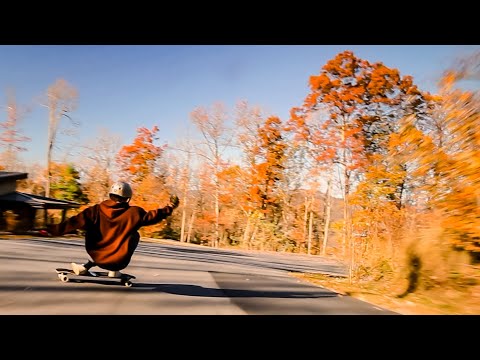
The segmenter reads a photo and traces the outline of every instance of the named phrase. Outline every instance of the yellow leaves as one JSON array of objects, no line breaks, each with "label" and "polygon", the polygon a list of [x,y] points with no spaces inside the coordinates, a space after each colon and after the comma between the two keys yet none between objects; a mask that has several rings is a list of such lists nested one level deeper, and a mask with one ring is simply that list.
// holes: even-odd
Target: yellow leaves
[{"label": "yellow leaves", "polygon": [[401,145],[402,143],[402,141],[399,134],[393,133],[389,138],[388,144],[389,148],[395,148]]},{"label": "yellow leaves", "polygon": [[414,87],[410,87],[406,92],[407,95],[419,95],[420,93],[421,92],[417,89],[419,88]]},{"label": "yellow leaves", "polygon": [[[392,69],[380,63],[371,64],[367,61],[358,59],[349,51],[337,55],[325,65],[320,73],[309,78],[310,92],[305,98],[304,107],[293,109],[288,128],[300,138],[308,141],[310,154],[317,165],[340,164],[351,171],[352,179],[359,180],[351,199],[358,211],[353,214],[360,224],[378,224],[402,217],[400,207],[407,198],[419,209],[445,210],[448,229],[454,229],[471,241],[475,228],[480,229],[480,214],[473,206],[480,207],[480,150],[480,122],[478,94],[470,92],[453,91],[453,85],[465,75],[459,71],[447,72],[441,83],[443,87],[441,93],[433,95],[422,91],[415,85],[411,76],[400,76],[398,69]],[[318,109],[327,112],[321,122],[314,124],[309,120]],[[263,168],[258,167],[258,175],[262,174]],[[461,209],[467,209],[470,215]]]},{"label": "yellow leaves", "polygon": [[[455,84],[463,75],[454,69],[446,71],[440,82],[441,87],[441,95],[431,96],[440,105],[434,115],[438,131],[437,136],[442,140],[434,142],[432,137],[423,136],[421,144],[417,142],[418,148],[416,155],[421,168],[430,169],[430,173],[424,170],[423,174],[426,178],[429,174],[430,186],[426,187],[431,197],[430,206],[443,211],[443,217],[442,226],[451,244],[469,251],[480,251],[479,243],[480,223],[480,164],[479,137],[480,117],[478,113],[480,103],[475,103],[475,94],[471,92],[453,88]],[[411,140],[411,136],[405,136],[406,141]]]},{"label": "yellow leaves", "polygon": [[461,93],[458,100],[463,103],[466,103],[472,100],[473,98],[473,93],[469,92],[464,92],[462,93]]},{"label": "yellow leaves", "polygon": [[437,103],[441,102],[443,98],[440,94],[437,94],[433,95],[428,93],[424,93],[424,96],[427,101],[429,101]]},{"label": "yellow leaves", "polygon": [[439,82],[440,87],[447,91],[451,89],[456,81],[457,81],[458,77],[455,71],[451,70],[447,70],[444,75]]}]

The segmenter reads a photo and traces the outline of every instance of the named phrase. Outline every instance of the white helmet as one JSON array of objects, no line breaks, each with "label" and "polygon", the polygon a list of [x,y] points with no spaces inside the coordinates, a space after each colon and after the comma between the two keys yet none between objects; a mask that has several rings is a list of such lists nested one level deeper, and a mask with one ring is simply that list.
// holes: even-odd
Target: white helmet
[{"label": "white helmet", "polygon": [[132,196],[132,190],[129,184],[125,182],[119,181],[120,182],[116,182],[111,186],[109,194],[112,194],[117,195],[121,197],[127,198],[131,198]]}]

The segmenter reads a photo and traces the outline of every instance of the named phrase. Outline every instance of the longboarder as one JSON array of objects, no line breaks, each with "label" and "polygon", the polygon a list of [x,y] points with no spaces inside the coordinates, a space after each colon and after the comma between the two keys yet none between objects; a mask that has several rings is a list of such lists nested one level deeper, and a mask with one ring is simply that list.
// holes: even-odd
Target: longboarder
[{"label": "longboarder", "polygon": [[128,183],[119,181],[113,184],[110,189],[108,199],[98,204],[88,207],[78,214],[58,224],[47,224],[46,229],[46,236],[58,236],[70,233],[79,229],[85,231],[85,249],[91,259],[83,264],[71,263],[72,271],[77,275],[88,275],[89,269],[95,266],[108,270],[108,276],[118,278],[122,276],[121,270],[125,269],[129,264],[132,256],[138,245],[140,238],[138,231],[141,227],[158,223],[172,214],[174,209],[178,207],[180,201],[176,195],[171,195],[169,204],[163,208],[147,211],[138,206],[130,206],[129,202],[133,194],[131,187]]}]

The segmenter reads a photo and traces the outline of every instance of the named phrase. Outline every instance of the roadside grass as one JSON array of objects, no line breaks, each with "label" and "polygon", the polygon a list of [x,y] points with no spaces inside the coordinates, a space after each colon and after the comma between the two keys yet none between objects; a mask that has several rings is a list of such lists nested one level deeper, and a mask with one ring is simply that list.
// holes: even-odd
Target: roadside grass
[{"label": "roadside grass", "polygon": [[343,295],[350,296],[358,299],[404,315],[476,315],[480,314],[480,285],[466,286],[453,286],[435,287],[427,290],[421,289],[401,297],[407,282],[402,283],[401,281],[395,282],[381,281],[358,283],[350,283],[349,278],[328,276],[329,275],[306,273],[292,273],[293,276],[304,281],[318,285]]}]

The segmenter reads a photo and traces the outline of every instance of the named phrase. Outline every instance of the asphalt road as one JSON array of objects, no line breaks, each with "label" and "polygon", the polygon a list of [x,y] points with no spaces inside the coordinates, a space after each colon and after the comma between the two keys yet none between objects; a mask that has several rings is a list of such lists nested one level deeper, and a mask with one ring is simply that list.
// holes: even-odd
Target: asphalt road
[{"label": "asphalt road", "polygon": [[318,286],[306,283],[291,276],[288,272],[317,272],[344,275],[346,270],[337,263],[317,256],[215,249],[198,246],[189,246],[177,243],[161,243],[141,241],[129,267],[124,271],[136,276],[133,287],[126,287],[113,280],[93,279],[87,282],[60,282],[54,268],[69,267],[70,262],[85,262],[87,258],[81,239],[67,238],[0,239],[0,315],[350,315],[391,315],[395,313],[347,296],[343,296]]}]

